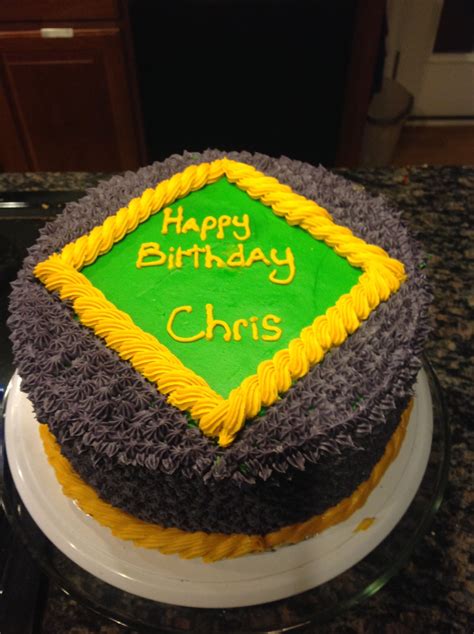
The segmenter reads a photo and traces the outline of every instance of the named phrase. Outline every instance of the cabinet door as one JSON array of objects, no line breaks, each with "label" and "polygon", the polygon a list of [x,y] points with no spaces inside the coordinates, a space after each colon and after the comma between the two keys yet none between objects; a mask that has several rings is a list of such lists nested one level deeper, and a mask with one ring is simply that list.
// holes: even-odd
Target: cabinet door
[{"label": "cabinet door", "polygon": [[[0,31],[0,96],[6,95],[0,125],[6,125],[6,130],[0,129],[0,164],[4,170],[17,169],[19,155],[24,154],[28,170],[53,171],[81,170],[92,171],[113,171],[137,167],[140,163],[138,124],[137,113],[132,100],[124,54],[124,46],[119,28],[75,29],[71,38],[43,38],[40,31]],[[12,138],[12,124],[16,131],[15,164],[8,159],[11,152],[7,138]]]}]

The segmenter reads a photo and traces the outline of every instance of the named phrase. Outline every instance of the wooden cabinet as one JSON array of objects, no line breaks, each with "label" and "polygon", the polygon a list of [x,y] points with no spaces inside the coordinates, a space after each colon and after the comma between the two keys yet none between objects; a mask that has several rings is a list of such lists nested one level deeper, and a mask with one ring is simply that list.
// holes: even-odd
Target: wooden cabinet
[{"label": "wooden cabinet", "polygon": [[[4,6],[0,6],[0,171],[65,171],[69,170],[112,171],[136,168],[145,161],[141,138],[141,126],[132,66],[132,53],[127,43],[126,28],[122,19],[104,21],[102,17],[113,18],[118,16],[116,4],[111,0],[97,3],[91,20],[85,23],[83,9],[77,3],[71,2],[69,8],[76,21],[65,22],[64,12],[69,3],[59,2],[61,22],[48,21],[35,24],[29,23],[20,28],[18,9],[22,4],[25,11],[30,3],[32,19],[38,18],[37,4],[44,4],[44,15],[53,14],[54,2],[20,3],[4,0]],[[1,22],[6,13],[13,22]],[[92,3],[84,2],[84,10],[91,8]]]}]

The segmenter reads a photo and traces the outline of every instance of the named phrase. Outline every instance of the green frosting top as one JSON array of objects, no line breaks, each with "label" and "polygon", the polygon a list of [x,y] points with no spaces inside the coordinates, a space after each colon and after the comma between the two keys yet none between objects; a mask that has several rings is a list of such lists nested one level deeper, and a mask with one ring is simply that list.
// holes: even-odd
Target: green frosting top
[{"label": "green frosting top", "polygon": [[[129,314],[138,326],[155,336],[187,366],[203,377],[214,390],[224,397],[244,379],[255,372],[259,363],[282,349],[318,316],[322,314],[357,283],[361,273],[322,242],[314,239],[303,229],[291,226],[266,206],[232,184],[223,178],[170,204],[171,211],[162,210],[143,223],[82,272],[116,307]],[[207,333],[212,339],[206,338],[206,314],[229,325],[218,325]],[[173,310],[188,307],[177,311],[169,329],[167,325]],[[188,343],[176,339],[196,336],[200,338]],[[247,325],[233,326],[237,319],[247,320]],[[137,267],[140,250],[142,254],[142,268]],[[209,229],[201,233],[204,224]],[[199,252],[207,247],[209,253]],[[279,328],[282,336],[276,339]],[[248,260],[253,251],[253,262]]]}]

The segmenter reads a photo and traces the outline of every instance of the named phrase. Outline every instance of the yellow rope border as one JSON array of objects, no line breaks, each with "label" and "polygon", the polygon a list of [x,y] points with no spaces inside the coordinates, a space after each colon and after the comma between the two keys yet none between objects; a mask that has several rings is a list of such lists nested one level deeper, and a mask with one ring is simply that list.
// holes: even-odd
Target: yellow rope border
[{"label": "yellow rope border", "polygon": [[129,541],[140,547],[159,550],[162,554],[176,554],[185,559],[200,557],[208,563],[226,558],[233,558],[256,552],[261,552],[278,546],[297,543],[349,518],[354,512],[363,506],[373,489],[377,486],[386,470],[397,456],[405,436],[411,413],[413,402],[411,402],[403,414],[397,428],[386,446],[384,454],[372,471],[369,479],[360,485],[353,494],[322,514],[314,517],[305,522],[285,527],[263,536],[238,534],[227,535],[218,533],[188,532],[175,528],[165,528],[156,524],[148,523],[114,507],[100,499],[94,489],[84,482],[61,453],[57,441],[45,425],[40,425],[40,433],[47,457],[66,496],[75,500],[83,512],[91,516],[100,524],[110,529],[114,536]]},{"label": "yellow rope border", "polygon": [[[310,368],[322,360],[328,350],[341,344],[379,304],[397,290],[406,277],[403,263],[392,258],[382,249],[354,236],[348,228],[336,225],[326,210],[314,202],[292,191],[290,187],[258,171],[252,166],[223,158],[210,163],[192,165],[136,198],[87,234],[65,246],[60,254],[54,254],[36,266],[34,273],[50,291],[57,291],[62,299],[71,300],[80,321],[90,328],[124,359],[168,396],[169,403],[184,411],[189,411],[205,435],[218,437],[220,446],[229,446],[247,419],[256,416],[263,406],[269,406],[297,380],[307,374]],[[260,363],[255,374],[247,377],[225,399],[214,391],[204,379],[188,368],[155,337],[145,332],[134,323],[129,315],[118,309],[79,272],[82,267],[90,264],[148,218],[176,200],[225,176],[250,196],[259,200],[292,225],[298,225],[316,239],[323,241],[352,265],[364,270],[356,284],[322,315],[318,317],[273,358]]]}]

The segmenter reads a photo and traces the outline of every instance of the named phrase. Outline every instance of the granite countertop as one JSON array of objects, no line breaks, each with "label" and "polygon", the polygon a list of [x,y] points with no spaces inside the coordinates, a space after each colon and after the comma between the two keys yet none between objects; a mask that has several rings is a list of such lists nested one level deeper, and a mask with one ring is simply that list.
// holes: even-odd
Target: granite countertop
[{"label": "granite countertop", "polygon": [[[471,215],[474,211],[474,167],[438,167],[422,167],[336,170],[373,194],[383,194],[402,210],[404,220],[421,242],[427,254],[427,273],[432,285],[434,300],[432,308],[433,328],[426,351],[443,388],[451,424],[452,442],[450,478],[444,501],[429,531],[417,545],[409,563],[381,590],[365,603],[326,626],[317,628],[317,632],[340,633],[380,633],[393,634],[417,632],[471,632],[474,619],[474,585],[472,579],[472,554],[474,550],[474,503],[472,469],[474,461],[472,421],[472,340],[474,297],[473,283],[474,233]],[[107,622],[51,586],[40,631],[49,634],[113,634],[124,631],[120,626]],[[105,174],[69,173],[0,174],[0,190],[81,190],[95,185]]]}]

